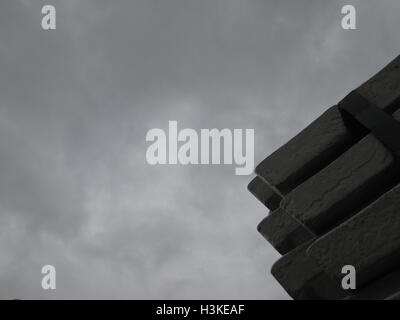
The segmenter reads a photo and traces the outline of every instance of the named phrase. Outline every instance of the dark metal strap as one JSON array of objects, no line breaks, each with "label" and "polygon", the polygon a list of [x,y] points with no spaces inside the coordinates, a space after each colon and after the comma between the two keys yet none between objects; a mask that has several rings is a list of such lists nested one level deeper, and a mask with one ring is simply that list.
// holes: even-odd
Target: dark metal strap
[{"label": "dark metal strap", "polygon": [[400,157],[400,122],[396,121],[393,117],[380,108],[370,102],[356,91],[353,91],[345,97],[338,105],[339,109],[344,111],[351,115],[355,119],[363,126],[367,129],[389,149],[396,157]]}]

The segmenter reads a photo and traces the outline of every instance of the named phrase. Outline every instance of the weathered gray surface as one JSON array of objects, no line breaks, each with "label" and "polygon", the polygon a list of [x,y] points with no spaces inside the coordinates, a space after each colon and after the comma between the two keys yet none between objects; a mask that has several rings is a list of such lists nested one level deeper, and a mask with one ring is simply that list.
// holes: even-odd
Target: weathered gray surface
[{"label": "weathered gray surface", "polygon": [[311,241],[308,242],[298,247],[289,253],[288,253],[275,262],[271,270],[271,273],[288,293],[292,298],[298,298],[306,295],[307,288],[307,284],[320,274],[320,270],[314,262],[307,257],[306,252],[307,247],[310,245]]},{"label": "weathered gray surface", "polygon": [[364,97],[377,106],[390,112],[391,114],[394,110],[399,109],[394,105],[396,105],[400,96],[400,56],[396,57],[396,58],[380,71],[357,89],[357,92],[364,96]]},{"label": "weathered gray surface", "polygon": [[[272,267],[271,273],[294,299],[400,299],[400,162],[376,137],[371,134],[346,112],[341,113],[335,105],[291,140],[263,161],[256,169],[257,177],[249,184],[249,190],[261,201],[274,209],[258,226],[259,232],[283,255]],[[400,56],[362,86],[355,90],[369,101],[393,115],[396,120],[400,121],[400,85]],[[343,290],[340,282],[345,275],[341,273],[342,267],[349,264],[356,268],[356,280],[357,290]],[[369,122],[368,127],[382,139],[389,137],[388,130],[380,131],[377,119],[388,117],[377,111],[376,115],[361,113]],[[360,116],[360,100],[350,100],[358,95],[353,93],[345,99],[348,107]],[[273,191],[283,199],[277,203],[271,202]]]},{"label": "weathered gray surface", "polygon": [[298,247],[285,255],[274,264],[271,271],[272,274],[288,293],[292,297],[295,299],[338,299],[347,296],[350,292],[346,292],[339,287],[337,283],[328,278],[314,262],[314,261],[307,256],[306,251],[307,247],[313,242],[311,240]]},{"label": "weathered gray surface", "polygon": [[368,135],[346,152],[318,173],[296,188],[282,200],[281,205],[287,212],[316,232],[320,232],[322,230],[346,217],[368,200],[373,198],[379,191],[390,185],[392,178],[395,174],[394,157],[374,136]]},{"label": "weathered gray surface", "polygon": [[255,177],[249,184],[248,186],[248,190],[261,202],[270,210],[274,210],[278,208],[281,200],[281,196],[280,196],[266,183],[259,177]]},{"label": "weathered gray surface", "polygon": [[372,204],[350,219],[316,241],[308,250],[310,257],[314,258],[318,266],[320,267],[333,277],[339,280],[344,276],[340,273],[343,265],[349,264],[355,267],[357,274],[357,285],[361,286],[380,275],[389,271],[400,264],[400,185],[399,185],[381,197]]},{"label": "weathered gray surface", "polygon": [[317,119],[287,143],[269,156],[256,167],[255,171],[283,194],[287,193],[295,186],[303,181],[307,177],[316,172],[343,152],[356,141],[356,137],[349,131],[344,122],[338,107],[335,106],[330,108]]},{"label": "weathered gray surface", "polygon": [[[277,150],[263,161],[256,168],[256,173],[261,176],[272,185],[276,187],[282,194],[286,194],[300,183],[308,178],[357,141],[360,134],[357,130],[347,128],[336,106],[329,109],[321,116],[302,131],[287,143]],[[387,110],[391,113],[399,107],[398,101],[400,96],[400,55],[374,76],[355,90],[380,108]]]},{"label": "weathered gray surface", "polygon": [[385,299],[392,296],[398,292],[400,287],[400,269],[397,269],[369,283],[365,286],[360,288],[352,295],[345,299],[352,300],[372,300]]},{"label": "weathered gray surface", "polygon": [[258,230],[264,237],[279,253],[284,254],[309,240],[313,239],[315,236],[309,229],[302,225],[282,209],[280,208],[272,212],[259,223]]}]

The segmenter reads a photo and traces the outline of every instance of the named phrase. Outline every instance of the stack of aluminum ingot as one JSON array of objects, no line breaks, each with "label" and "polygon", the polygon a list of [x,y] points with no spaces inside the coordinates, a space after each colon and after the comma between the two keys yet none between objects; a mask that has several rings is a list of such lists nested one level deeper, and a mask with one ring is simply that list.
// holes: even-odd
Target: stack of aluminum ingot
[{"label": "stack of aluminum ingot", "polygon": [[[396,299],[400,289],[400,161],[385,143],[353,117],[340,109],[340,103],[329,109],[296,136],[260,163],[256,169],[257,177],[252,180],[248,187],[251,192],[272,211],[258,225],[258,230],[283,256],[272,266],[272,274],[294,299]],[[354,91],[400,122],[400,55],[372,78]],[[356,273],[356,289],[343,289],[342,282],[344,277],[343,266],[354,266]]]}]

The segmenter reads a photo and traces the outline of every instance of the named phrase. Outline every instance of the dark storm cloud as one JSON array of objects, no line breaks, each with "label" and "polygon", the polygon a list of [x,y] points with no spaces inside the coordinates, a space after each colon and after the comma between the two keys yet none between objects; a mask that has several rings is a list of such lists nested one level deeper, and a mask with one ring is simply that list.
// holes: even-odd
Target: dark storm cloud
[{"label": "dark storm cloud", "polygon": [[[0,5],[0,221],[0,298],[287,298],[286,294],[268,274],[268,269],[278,256],[256,232],[255,227],[267,211],[245,190],[250,177],[234,176],[234,166],[150,166],[145,163],[146,131],[156,127],[167,129],[168,120],[178,120],[178,127],[209,128],[254,128],[256,132],[256,162],[260,161],[349,91],[370,76],[398,53],[397,16],[399,4],[395,1],[352,1],[357,6],[359,30],[346,32],[340,29],[340,11],[343,1],[258,1],[228,0],[52,1],[57,10],[57,31],[43,32],[40,27],[40,9],[48,1],[5,0]],[[54,264],[57,269],[57,291],[49,293],[40,288],[40,267],[45,264]]]}]

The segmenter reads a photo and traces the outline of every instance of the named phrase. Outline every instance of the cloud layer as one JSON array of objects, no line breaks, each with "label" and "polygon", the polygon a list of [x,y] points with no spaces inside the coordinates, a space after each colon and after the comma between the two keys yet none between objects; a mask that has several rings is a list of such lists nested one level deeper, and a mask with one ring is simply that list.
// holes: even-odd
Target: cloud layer
[{"label": "cloud layer", "polygon": [[[343,31],[340,26],[342,1],[305,0],[301,1],[221,0],[122,0],[52,1],[57,10],[57,31],[41,31],[41,7],[49,3],[39,0],[4,0],[0,4],[0,298],[188,298],[287,299],[287,295],[269,274],[269,269],[279,255],[256,233],[256,225],[268,211],[245,190],[251,177],[234,176],[234,166],[150,166],[145,162],[146,132],[152,128],[167,128],[169,120],[178,120],[178,126],[194,128],[254,128],[256,135],[256,163],[284,143],[326,109],[377,71],[399,53],[398,15],[399,1],[356,1],[358,31]],[[49,293],[41,289],[41,266],[52,263],[57,269],[57,290]]]}]

